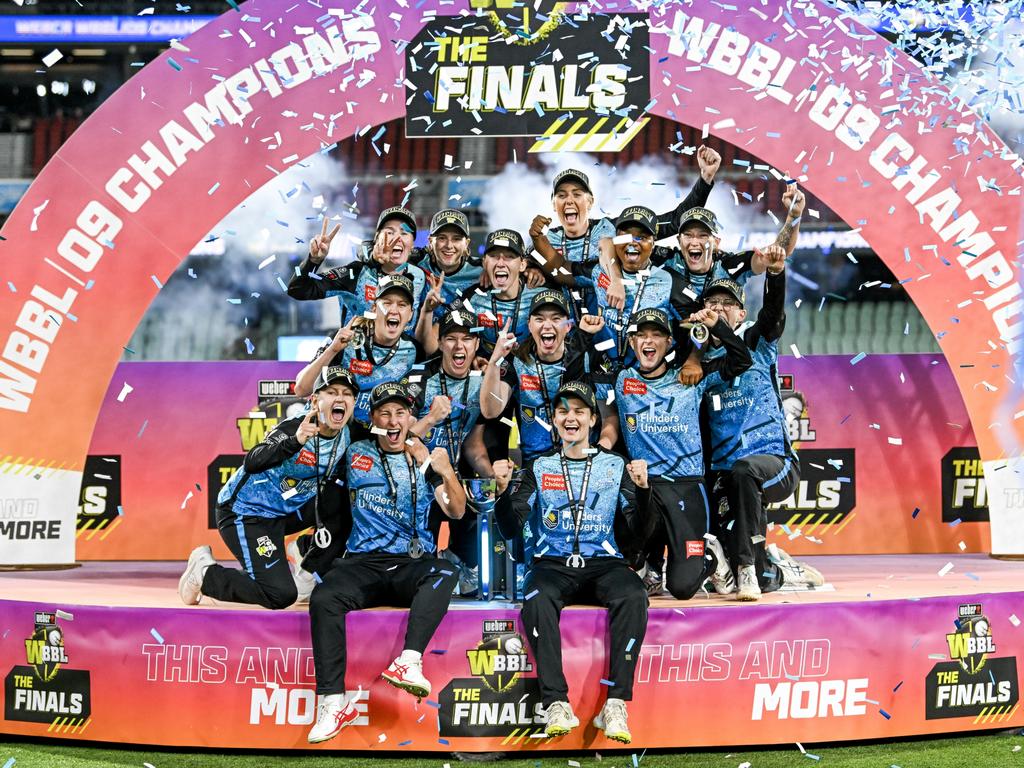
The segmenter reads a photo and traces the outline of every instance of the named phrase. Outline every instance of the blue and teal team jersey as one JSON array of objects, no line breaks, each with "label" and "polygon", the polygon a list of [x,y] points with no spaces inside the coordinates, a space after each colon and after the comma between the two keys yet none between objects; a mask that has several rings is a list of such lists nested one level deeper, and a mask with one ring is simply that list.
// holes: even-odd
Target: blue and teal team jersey
[{"label": "blue and teal team jersey", "polygon": [[716,255],[708,272],[700,274],[690,272],[680,251],[672,250],[669,258],[664,262],[663,266],[676,272],[685,278],[695,296],[700,297],[708,283],[720,279],[732,279],[742,286],[752,277],[751,262],[753,251],[745,251],[738,253],[720,253]]},{"label": "blue and teal team jersey", "polygon": [[[471,257],[466,257],[457,272],[445,275],[441,291],[443,300],[446,307],[451,308],[474,286],[479,282],[482,271],[482,267],[478,261]],[[435,276],[441,275],[442,270],[433,263],[428,252],[424,249],[420,261],[416,262],[418,266]],[[439,320],[445,309],[439,308],[435,312],[435,319]]]},{"label": "blue and teal team jersey", "polygon": [[236,515],[269,518],[285,517],[296,512],[317,493],[317,477],[322,487],[331,482],[339,466],[343,465],[349,438],[348,427],[344,428],[333,438],[310,438],[301,446],[295,436],[298,427],[305,418],[305,414],[282,421],[268,434],[262,442],[249,451],[241,467],[236,471],[218,493],[217,502],[230,507]]},{"label": "blue and teal team jersey", "polygon": [[[622,557],[616,534],[616,516],[622,514],[629,525],[638,516],[636,490],[625,470],[625,460],[620,456],[597,448],[590,458],[590,476],[583,496],[588,459],[565,459],[568,477],[564,474],[560,451],[553,451],[537,457],[526,464],[518,490],[506,492],[498,501],[497,510],[502,530],[507,536],[527,522],[531,533],[531,540],[526,543],[535,558],[556,557],[563,560],[574,552],[577,517],[579,521],[579,553],[585,557]],[[580,511],[574,503],[582,496],[583,505]]]},{"label": "blue and teal team jersey", "polygon": [[665,374],[655,378],[644,378],[636,368],[629,367],[619,372],[615,382],[615,400],[621,429],[629,458],[647,460],[649,476],[676,479],[703,477],[704,473],[699,415],[700,403],[705,389],[717,374],[705,378],[694,387],[678,383],[678,369],[669,368]]},{"label": "blue and teal team jersey", "polygon": [[[338,297],[343,319],[373,311],[378,282],[385,274],[375,262],[355,262],[317,274],[317,265],[313,265],[307,257],[289,283],[288,294],[294,298],[308,300]],[[424,269],[407,262],[396,269],[395,273],[407,275],[413,282],[414,292],[412,317],[407,331],[411,333],[415,329],[419,315],[419,308],[428,289]]]},{"label": "blue and teal team jersey", "polygon": [[483,357],[489,357],[497,339],[497,334],[504,326],[507,321],[511,320],[510,331],[514,333],[520,345],[528,338],[529,309],[534,296],[545,288],[529,288],[521,281],[517,299],[498,299],[491,291],[483,289],[476,285],[463,295],[462,306],[477,317],[478,326],[482,329],[480,333],[481,347],[478,354]]},{"label": "blue and teal team jersey", "polygon": [[[706,390],[711,438],[711,469],[728,470],[740,459],[753,455],[767,455],[782,456],[793,455],[777,382],[777,368],[778,348],[777,340],[770,341],[759,335],[755,337],[752,326],[740,330],[754,344],[751,353],[753,364],[745,373],[728,380],[719,380],[709,385]],[[722,355],[724,351],[717,349],[709,352],[705,359],[712,360]]]},{"label": "blue and teal team jersey", "polygon": [[354,375],[359,391],[355,404],[353,420],[363,426],[369,428],[369,402],[372,389],[380,383],[402,380],[422,356],[420,347],[412,340],[402,336],[393,348],[367,343],[357,347],[350,345],[330,362],[331,366],[340,365],[346,368]]},{"label": "blue and teal team jersey", "polygon": [[452,401],[451,412],[446,420],[432,428],[424,439],[430,449],[440,447],[448,452],[453,467],[457,467],[463,444],[480,418],[480,391],[482,380],[482,372],[471,371],[467,377],[459,379],[447,375],[442,369],[440,358],[434,358],[421,369],[411,371],[407,378],[407,382],[416,399],[416,411],[419,419],[426,416],[435,397],[446,394]]},{"label": "blue and teal team jersey", "polygon": [[[564,229],[558,225],[549,229],[547,237],[552,247],[560,253],[567,262],[596,262],[600,252],[600,240],[605,237],[613,238],[616,233],[615,225],[608,217],[596,220],[590,220],[587,232],[582,236],[575,238],[566,237]],[[572,308],[584,307],[590,312],[595,312],[594,285],[579,280],[577,289],[564,288],[563,291]],[[578,319],[580,313],[577,308],[574,316]]]},{"label": "blue and teal team jersey", "polygon": [[[347,544],[348,553],[383,552],[394,554],[406,554],[415,532],[426,552],[435,553],[436,543],[428,523],[431,506],[434,502],[434,489],[442,484],[440,477],[429,469],[424,476],[414,464],[405,452],[389,453],[382,451],[375,441],[363,440],[350,445],[346,455],[346,484],[349,494],[352,522],[352,528]],[[393,485],[389,484],[387,474],[381,465],[384,460],[388,462]],[[416,501],[413,505],[413,482],[415,486]]]},{"label": "blue and teal team jersey", "polygon": [[616,359],[626,359],[628,351],[627,334],[629,316],[642,309],[655,308],[665,311],[671,319],[678,319],[673,306],[675,283],[671,273],[666,269],[652,266],[637,273],[623,272],[623,285],[625,292],[625,310],[621,311],[608,306],[607,291],[610,284],[609,276],[598,265],[593,270],[591,279],[595,292],[597,306],[603,314],[606,324],[615,333],[616,343]]}]

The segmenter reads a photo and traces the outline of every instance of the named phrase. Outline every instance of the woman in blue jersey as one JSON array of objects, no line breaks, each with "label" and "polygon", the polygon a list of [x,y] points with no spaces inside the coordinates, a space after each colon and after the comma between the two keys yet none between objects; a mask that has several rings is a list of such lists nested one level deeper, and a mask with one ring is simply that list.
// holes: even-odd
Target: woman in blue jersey
[{"label": "woman in blue jersey", "polygon": [[437,212],[431,219],[428,247],[415,251],[412,261],[427,272],[431,287],[441,280],[441,294],[444,305],[450,306],[456,301],[472,286],[480,280],[482,269],[480,260],[472,255],[469,222],[463,211],[448,208]]},{"label": "woman in blue jersey", "polygon": [[379,215],[372,249],[368,261],[358,261],[317,273],[327,256],[332,242],[340,229],[340,224],[327,232],[328,219],[325,215],[321,233],[311,240],[308,254],[288,284],[288,295],[300,300],[316,300],[336,296],[340,301],[343,323],[349,315],[359,316],[372,310],[377,294],[377,284],[384,276],[400,274],[409,278],[413,287],[413,295],[411,320],[418,324],[420,304],[427,288],[426,272],[421,268],[408,263],[413,252],[417,228],[415,218],[412,212],[398,205],[385,210]]},{"label": "woman in blue jersey", "polygon": [[325,366],[342,366],[352,373],[358,389],[352,427],[354,439],[360,439],[368,434],[370,393],[378,383],[401,380],[423,356],[420,345],[402,333],[412,315],[413,289],[411,280],[406,275],[387,275],[375,287],[377,298],[373,305],[373,319],[367,323],[368,318],[355,318],[337,333],[331,343],[321,348],[311,363],[301,370],[296,379],[295,393],[302,397],[310,392],[312,383]]},{"label": "woman in blue jersey", "polygon": [[481,412],[485,418],[496,419],[510,402],[515,403],[523,459],[528,460],[551,449],[557,439],[552,423],[555,402],[553,396],[563,382],[583,379],[600,371],[607,372],[611,364],[597,348],[615,342],[606,333],[603,319],[596,315],[583,315],[577,330],[571,329],[570,308],[561,292],[549,289],[536,294],[529,308],[528,336],[509,363],[503,366],[503,358],[511,352],[515,341],[507,326],[503,329],[484,374],[481,390]]},{"label": "woman in blue jersey", "polygon": [[[707,576],[705,545],[709,522],[709,506],[704,485],[703,447],[699,422],[701,396],[711,383],[738,375],[751,365],[750,355],[724,319],[711,310],[703,310],[687,320],[700,323],[722,342],[727,355],[716,362],[707,364],[707,376],[695,386],[681,384],[667,358],[672,347],[671,325],[667,315],[660,309],[645,309],[632,316],[630,323],[630,344],[637,363],[620,370],[615,381],[614,424],[620,427],[630,459],[646,461],[652,483],[652,502],[668,543],[668,557],[666,585],[673,598],[688,599],[698,591]],[[715,551],[717,564],[729,570],[720,548]],[[658,550],[654,558],[660,566],[661,554]]]},{"label": "woman in blue jersey", "polygon": [[272,609],[285,608],[295,603],[298,593],[285,553],[285,536],[315,525],[319,529],[339,500],[335,479],[349,443],[348,424],[354,410],[356,385],[351,374],[342,367],[325,368],[316,379],[309,413],[283,421],[246,455],[244,462],[218,494],[217,523],[222,539],[244,568],[240,570],[218,566],[209,546],[199,546],[191,553],[186,570],[179,581],[179,595],[185,604],[198,604],[202,595],[225,601],[255,604]]},{"label": "woman in blue jersey", "polygon": [[649,529],[647,471],[644,461],[627,462],[620,456],[600,448],[591,448],[590,434],[599,416],[594,391],[587,383],[572,381],[559,388],[554,397],[553,427],[558,433],[560,447],[527,461],[518,488],[511,487],[512,467],[508,462],[495,463],[498,497],[496,513],[503,534],[510,538],[521,533],[527,521],[534,537],[521,616],[525,633],[537,660],[538,678],[547,718],[545,731],[548,736],[564,735],[580,724],[569,701],[569,692],[561,661],[560,614],[564,605],[596,602],[608,609],[609,635],[608,698],[593,723],[608,739],[629,744],[626,704],[631,699],[636,665],[646,630],[648,601],[644,586],[623,555],[643,541]]},{"label": "woman in blue jersey", "polygon": [[[374,438],[353,443],[345,455],[343,478],[352,525],[344,557],[334,561],[314,590],[309,605],[317,692],[322,698],[316,723],[307,736],[311,744],[329,740],[358,717],[354,702],[346,696],[346,617],[349,611],[384,605],[409,608],[407,627],[400,653],[382,675],[387,682],[420,698],[429,696],[432,686],[423,673],[423,653],[446,612],[457,578],[451,564],[436,557],[436,543],[428,521],[432,513],[459,519],[464,514],[466,497],[459,477],[442,447],[431,451],[408,431],[415,421],[413,397],[406,386],[396,381],[375,386],[371,399]],[[376,637],[374,642],[395,644],[394,638]]]}]

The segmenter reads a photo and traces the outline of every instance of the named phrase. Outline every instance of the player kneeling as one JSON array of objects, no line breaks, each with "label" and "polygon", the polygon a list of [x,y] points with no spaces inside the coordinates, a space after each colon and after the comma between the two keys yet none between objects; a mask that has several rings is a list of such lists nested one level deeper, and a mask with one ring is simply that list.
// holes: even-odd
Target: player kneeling
[{"label": "player kneeling", "polygon": [[508,539],[520,533],[527,521],[533,534],[531,561],[525,582],[522,624],[537,661],[539,683],[547,717],[545,732],[549,737],[567,734],[580,723],[569,704],[568,687],[561,665],[560,613],[563,605],[595,601],[608,609],[610,637],[608,677],[612,682],[606,703],[593,722],[610,739],[629,744],[626,702],[631,700],[637,659],[647,627],[648,597],[640,577],[628,566],[620,550],[640,545],[649,531],[647,467],[644,461],[626,462],[621,456],[591,446],[591,434],[598,420],[597,402],[592,387],[579,381],[562,384],[555,395],[553,422],[561,447],[528,461],[517,489],[510,488],[513,467],[507,462],[494,463],[499,495],[495,512],[502,532]]}]

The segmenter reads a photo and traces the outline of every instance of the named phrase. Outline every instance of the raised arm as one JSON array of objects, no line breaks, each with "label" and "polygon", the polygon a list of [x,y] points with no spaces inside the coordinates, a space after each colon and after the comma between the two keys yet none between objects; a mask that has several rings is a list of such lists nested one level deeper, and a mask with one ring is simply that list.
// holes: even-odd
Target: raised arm
[{"label": "raised arm", "polygon": [[480,407],[482,417],[486,419],[498,418],[504,410],[511,396],[511,388],[508,383],[501,380],[501,364],[504,357],[510,352],[515,341],[515,337],[509,331],[511,320],[501,329],[483,376],[480,392]]},{"label": "raised arm", "polygon": [[259,473],[280,465],[299,452],[304,444],[318,430],[315,423],[316,411],[311,409],[303,419],[290,419],[280,424],[274,429],[258,444],[251,449],[245,457],[243,464],[246,471],[251,474]]},{"label": "raised arm", "polygon": [[309,275],[316,273],[328,254],[332,241],[341,229],[341,224],[335,225],[332,230],[328,232],[328,217],[324,215],[320,234],[312,238],[307,256],[300,265],[299,272],[293,275],[289,283],[287,290],[288,295],[299,300],[320,299],[326,297],[327,287],[323,278],[314,278]]},{"label": "raised arm", "polygon": [[357,318],[353,317],[347,324],[336,333],[331,343],[322,348],[315,358],[298,373],[295,383],[295,394],[299,397],[306,397],[312,394],[316,379],[322,369],[330,365],[333,360],[344,351],[354,336],[354,330],[353,325]]}]

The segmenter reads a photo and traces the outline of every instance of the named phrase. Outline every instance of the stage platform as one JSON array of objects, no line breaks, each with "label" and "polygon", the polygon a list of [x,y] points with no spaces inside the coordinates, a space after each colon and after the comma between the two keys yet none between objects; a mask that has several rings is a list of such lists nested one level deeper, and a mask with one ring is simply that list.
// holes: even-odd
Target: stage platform
[{"label": "stage platform", "polygon": [[[1024,725],[1017,659],[1024,656],[1024,563],[996,561],[983,555],[807,557],[828,579],[822,590],[772,593],[754,605],[711,594],[683,602],[664,597],[652,599],[647,637],[626,652],[639,655],[634,698],[630,708],[634,748],[758,744],[869,739]],[[230,603],[182,607],[175,591],[182,562],[88,562],[73,570],[0,573],[0,658],[5,679],[3,733],[176,746],[306,749],[305,735],[315,711],[314,677],[305,607],[273,612]],[[348,684],[364,713],[357,724],[318,749],[360,750],[465,751],[620,748],[589,725],[609,685],[606,612],[587,606],[568,608],[562,618],[563,654],[571,701],[583,725],[566,738],[541,739],[543,722],[536,671],[512,603],[455,600],[425,656],[425,671],[435,690],[423,703],[383,683],[378,675],[401,649],[405,620],[404,610],[380,609],[350,614]]]}]

